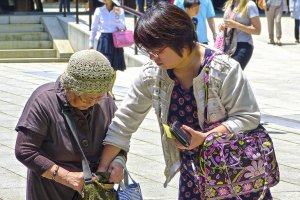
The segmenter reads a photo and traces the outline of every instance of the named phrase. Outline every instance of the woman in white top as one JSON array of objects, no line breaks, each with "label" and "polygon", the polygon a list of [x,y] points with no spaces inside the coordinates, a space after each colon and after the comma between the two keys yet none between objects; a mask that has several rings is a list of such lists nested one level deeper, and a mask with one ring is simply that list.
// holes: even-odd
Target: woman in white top
[{"label": "woman in white top", "polygon": [[[100,0],[104,5],[100,7],[96,8],[93,17],[92,27],[92,31],[89,40],[89,48],[94,48],[94,40],[97,33],[101,33],[100,34],[96,50],[100,52],[107,57],[115,71],[118,70],[124,71],[126,68],[124,56],[124,52],[123,48],[116,48],[113,44],[112,33],[121,30],[125,30],[125,18],[124,9],[120,8],[120,4],[118,0]],[[112,96],[114,96],[111,91]]]},{"label": "woman in white top", "polygon": [[296,43],[300,43],[299,36],[300,17],[300,0],[290,0],[289,5],[290,10],[291,14],[291,17],[295,19],[295,32],[294,30],[295,35]]}]

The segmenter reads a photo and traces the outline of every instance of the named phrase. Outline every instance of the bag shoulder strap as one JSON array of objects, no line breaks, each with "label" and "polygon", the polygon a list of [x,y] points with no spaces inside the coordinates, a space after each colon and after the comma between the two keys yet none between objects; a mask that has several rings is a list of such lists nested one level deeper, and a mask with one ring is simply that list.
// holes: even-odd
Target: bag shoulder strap
[{"label": "bag shoulder strap", "polygon": [[216,56],[222,54],[218,52],[212,50],[211,53],[211,55],[205,57],[204,63],[203,70],[205,70],[204,79],[204,86],[205,94],[204,109],[204,121],[207,125],[207,111],[208,99],[208,95],[209,79],[209,74],[210,64],[214,58]]},{"label": "bag shoulder strap", "polygon": [[81,146],[78,138],[76,133],[77,133],[72,111],[70,107],[61,103],[62,107],[62,112],[64,115],[70,129],[73,137],[76,142],[76,143],[78,146],[81,154],[82,160],[82,165],[84,177],[85,183],[92,183],[92,174],[89,165],[89,163],[85,155]]}]

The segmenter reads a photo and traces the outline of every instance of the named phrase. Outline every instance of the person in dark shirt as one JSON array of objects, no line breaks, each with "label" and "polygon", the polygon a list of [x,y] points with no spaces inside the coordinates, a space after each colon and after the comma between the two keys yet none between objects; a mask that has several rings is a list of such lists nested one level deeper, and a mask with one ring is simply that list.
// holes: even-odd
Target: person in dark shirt
[{"label": "person in dark shirt", "polygon": [[[76,132],[82,148],[89,162],[90,166],[92,172],[96,172],[103,146],[102,143],[109,125],[116,109],[116,106],[111,96],[107,94],[111,87],[115,73],[108,60],[101,53],[94,50],[85,50],[74,53],[71,57],[67,67],[63,74],[54,82],[46,83],[35,90],[30,97],[25,106],[22,114],[16,127],[18,134],[15,149],[16,158],[28,168],[26,200],[62,200],[81,199],[81,194],[84,184],[81,155],[75,142],[72,138],[72,134],[62,112],[62,106],[67,107],[72,111],[76,126]],[[114,178],[109,179],[111,182],[118,183],[122,180],[124,167],[126,159],[125,154],[121,153],[111,163],[109,171]]]}]

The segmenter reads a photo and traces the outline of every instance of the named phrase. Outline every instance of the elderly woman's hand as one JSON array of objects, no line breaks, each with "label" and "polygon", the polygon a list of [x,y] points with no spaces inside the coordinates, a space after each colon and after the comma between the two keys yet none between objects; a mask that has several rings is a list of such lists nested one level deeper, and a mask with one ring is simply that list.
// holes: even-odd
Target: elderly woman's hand
[{"label": "elderly woman's hand", "polygon": [[109,182],[114,183],[119,183],[123,180],[124,176],[124,167],[121,163],[112,161],[108,169],[108,173],[109,172],[111,173],[110,177]]},{"label": "elderly woman's hand", "polygon": [[68,184],[66,185],[70,187],[81,194],[83,189],[84,183],[84,179],[83,172],[69,172],[63,177],[64,181]]}]

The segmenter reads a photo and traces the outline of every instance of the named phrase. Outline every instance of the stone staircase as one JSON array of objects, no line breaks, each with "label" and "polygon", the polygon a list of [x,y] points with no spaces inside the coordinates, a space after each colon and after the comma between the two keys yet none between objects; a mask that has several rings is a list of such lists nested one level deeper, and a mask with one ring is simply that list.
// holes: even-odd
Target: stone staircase
[{"label": "stone staircase", "polygon": [[32,62],[67,62],[69,58],[72,54],[73,50],[63,30],[55,16],[48,17],[44,16],[0,16],[0,63],[15,62],[13,63]]}]

